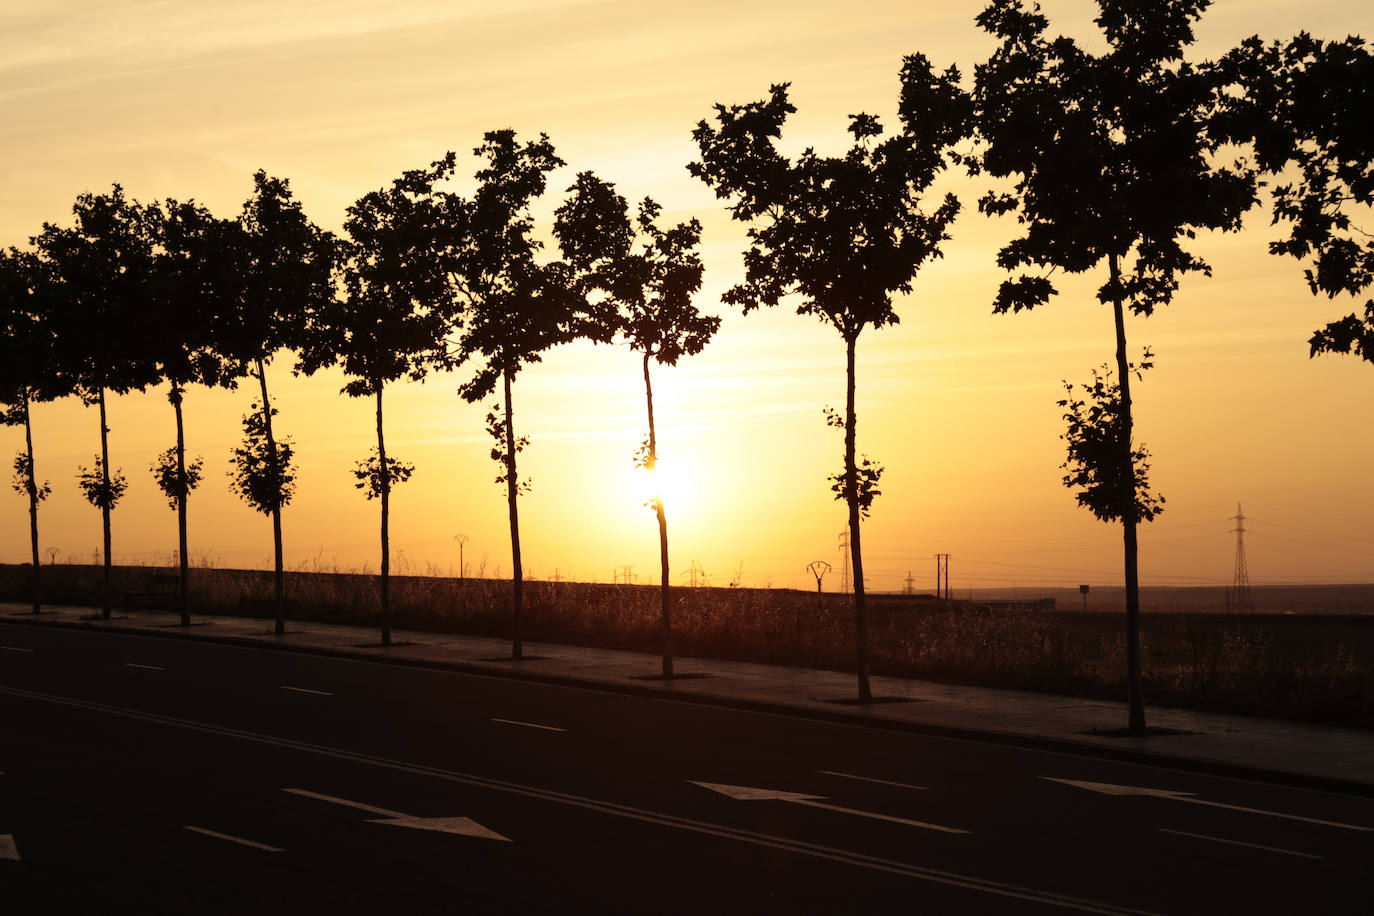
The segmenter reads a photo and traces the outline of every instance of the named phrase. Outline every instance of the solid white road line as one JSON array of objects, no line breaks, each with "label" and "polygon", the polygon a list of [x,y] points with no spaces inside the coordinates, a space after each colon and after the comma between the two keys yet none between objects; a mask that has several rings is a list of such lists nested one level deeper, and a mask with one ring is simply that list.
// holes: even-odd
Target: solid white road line
[{"label": "solid white road line", "polygon": [[32,654],[34,650],[27,648],[6,645],[2,645],[0,649],[8,651]]},{"label": "solid white road line", "polygon": [[1181,836],[1210,841],[1254,849],[1313,859],[1323,859],[1323,856],[1266,846],[1234,840],[1163,828],[1157,828],[1162,832]]},{"label": "solid white road line", "polygon": [[324,691],[285,685],[280,685],[280,689],[295,692],[313,695],[324,696],[333,696],[333,693]]},{"label": "solid white road line", "polygon": [[129,662],[123,663],[127,667],[146,670],[162,671],[166,669],[160,666],[156,666]]},{"label": "solid white road line", "polygon": [[0,695],[32,700],[209,734],[401,772],[411,773],[497,792],[523,796],[618,817],[817,858],[862,868],[1014,899],[1018,899],[1107,916],[1155,916],[1149,912],[1108,903],[872,856],[862,853],[672,815],[566,793],[335,748],[100,703],[57,696],[36,691],[0,686]]},{"label": "solid white road line", "polygon": [[282,849],[250,840],[191,825],[184,825],[183,829],[200,834],[269,852],[282,852]]},{"label": "solid white road line", "polygon": [[861,781],[915,790],[928,790],[928,787],[877,778],[826,770],[817,770],[820,774]]},{"label": "solid white road line", "polygon": [[539,724],[493,717],[490,721],[503,724],[520,726],[537,729],[558,732],[566,732],[568,729]]},{"label": "solid white road line", "polygon": [[1243,806],[1234,805],[1211,801],[1195,797],[1195,793],[1173,790],[1147,788],[1050,777],[1041,777],[1047,780],[1103,794],[1115,796],[1140,796],[1153,797],[1216,808],[1291,820],[1356,831],[1371,832],[1374,828]]},{"label": "solid white road line", "polygon": [[903,818],[865,810],[848,808],[824,803],[824,797],[781,790],[730,785],[688,780],[688,782],[737,800],[750,801],[761,801],[770,800],[787,802],[862,817],[896,823],[951,834],[970,834],[972,831]]}]

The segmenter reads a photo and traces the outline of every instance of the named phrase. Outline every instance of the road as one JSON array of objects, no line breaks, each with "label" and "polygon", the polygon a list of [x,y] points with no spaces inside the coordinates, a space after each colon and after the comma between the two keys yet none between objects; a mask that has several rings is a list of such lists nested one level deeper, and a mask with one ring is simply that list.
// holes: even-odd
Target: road
[{"label": "road", "polygon": [[0,627],[0,913],[185,913],[906,913],[1374,913],[1374,800],[1041,751],[522,681],[214,644],[2,623]]}]

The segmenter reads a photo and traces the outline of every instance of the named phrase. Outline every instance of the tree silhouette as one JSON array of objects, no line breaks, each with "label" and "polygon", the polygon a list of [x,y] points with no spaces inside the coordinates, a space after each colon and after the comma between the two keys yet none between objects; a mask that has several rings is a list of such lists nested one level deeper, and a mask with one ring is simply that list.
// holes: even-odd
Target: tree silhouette
[{"label": "tree silhouette", "polygon": [[[1067,488],[1077,489],[1076,500],[1104,523],[1123,519],[1123,506],[1132,506],[1134,518],[1148,522],[1162,511],[1165,498],[1150,493],[1148,480],[1149,452],[1145,445],[1135,446],[1128,437],[1120,385],[1114,380],[1111,368],[1105,364],[1093,372],[1092,382],[1084,385],[1081,397],[1075,397],[1075,385],[1065,382],[1066,397],[1057,403],[1066,410],[1067,431],[1062,437],[1068,444],[1068,459],[1061,467],[1067,472],[1062,481]],[[1139,380],[1143,371],[1151,367],[1150,354],[1147,350],[1145,361],[1129,367]],[[1131,463],[1123,465],[1120,458],[1124,448],[1131,451]]]},{"label": "tree silhouette", "polygon": [[158,485],[177,513],[180,574],[177,601],[182,625],[189,625],[189,560],[187,518],[189,493],[200,481],[200,461],[187,465],[182,402],[188,385],[236,387],[242,366],[227,363],[215,350],[218,327],[236,309],[238,280],[234,252],[241,250],[241,230],[237,222],[218,220],[197,203],[167,200],[158,225],[158,245],[152,265],[151,290],[151,353],[169,386],[168,399],[175,412],[176,445],[157,457],[151,469]]},{"label": "tree silhouette", "polygon": [[[633,227],[625,199],[616,192],[613,185],[583,171],[569,190],[573,196],[557,211],[554,231],[564,257],[581,279],[586,292],[604,297],[596,310],[607,336],[620,336],[633,351],[641,353],[649,430],[636,462],[654,476],[659,456],[654,415],[650,360],[673,367],[682,356],[698,354],[719,328],[720,318],[700,314],[691,298],[701,287],[703,268],[698,252],[702,226],[694,219],[665,230],[655,223],[663,208],[649,197],[640,203]],[[652,503],[659,529],[661,575],[662,677],[673,677],[670,577],[667,524],[664,503],[655,476],[655,494]]]},{"label": "tree silhouette", "polygon": [[40,263],[33,253],[10,249],[0,251],[0,425],[24,426],[25,448],[15,455],[13,488],[28,499],[33,570],[31,592],[33,614],[41,612],[41,574],[38,517],[39,503],[50,494],[51,488],[47,481],[40,482],[36,476],[30,405],[36,400],[47,400],[62,394],[53,369],[50,324],[41,299],[43,283]]},{"label": "tree silhouette", "polygon": [[528,439],[514,435],[512,380],[524,366],[541,361],[543,351],[587,331],[576,327],[577,305],[570,268],[563,263],[539,264],[534,259],[543,244],[532,236],[531,202],[545,192],[548,172],[562,165],[546,135],[520,145],[511,129],[487,132],[475,153],[488,161],[476,174],[479,187],[464,207],[467,231],[455,280],[465,311],[465,330],[452,360],[456,367],[475,361],[479,364],[471,379],[461,386],[458,393],[470,403],[484,399],[501,383],[505,408],[495,405],[487,418],[489,431],[496,430],[500,438],[491,455],[502,469],[495,482],[506,484],[513,562],[512,658],[522,658],[521,617],[524,602],[517,497],[529,484],[518,479],[516,455]]},{"label": "tree silhouette", "polygon": [[436,184],[451,177],[456,166],[453,153],[425,168],[407,171],[388,188],[368,193],[349,208],[340,249],[344,294],[312,313],[299,366],[307,374],[338,362],[351,379],[341,391],[351,397],[375,396],[377,446],[371,458],[358,464],[355,476],[368,498],[381,500],[381,643],[390,646],[389,552],[389,510],[391,487],[409,478],[414,467],[387,455],[383,421],[383,393],[385,384],[405,378],[421,381],[434,363],[444,363],[446,336],[459,319],[452,279],[462,230],[462,203],[452,194],[435,189]]},{"label": "tree silhouette", "polygon": [[234,308],[216,323],[217,340],[214,349],[230,363],[232,376],[252,375],[259,383],[260,399],[253,404],[260,421],[249,430],[243,448],[235,452],[239,472],[244,472],[240,451],[265,464],[253,472],[267,475],[252,486],[253,499],[242,486],[238,491],[252,507],[272,516],[275,572],[274,583],[275,633],[285,632],[284,577],[281,510],[289,500],[288,471],[279,462],[284,451],[274,434],[272,419],[277,413],[270,400],[266,371],[273,355],[282,350],[297,350],[304,344],[307,316],[327,306],[334,295],[332,283],[334,239],[309,221],[292,195],[288,180],[270,177],[260,170],[254,174],[254,193],[243,207],[237,244],[225,250],[239,281]]},{"label": "tree silhouette", "polygon": [[[294,495],[296,471],[294,459],[294,447],[289,437],[269,439],[266,418],[256,400],[242,419],[244,438],[242,444],[232,451],[230,472],[231,489],[254,510],[266,515],[279,516],[281,510]],[[283,632],[283,620],[279,611],[277,621],[278,633]]]},{"label": "tree silhouette", "polygon": [[939,246],[960,205],[948,194],[930,214],[920,208],[921,197],[954,156],[952,147],[966,137],[971,123],[969,97],[960,89],[957,69],[935,73],[926,57],[912,54],[903,61],[900,116],[905,130],[884,140],[878,118],[867,114],[850,115],[851,148],[842,156],[820,157],[809,147],[793,162],[775,146],[787,116],[796,110],[787,100],[787,84],[773,86],[769,99],[744,105],[716,107],[716,127],[702,120],[693,132],[702,160],[688,165],[689,172],[714,189],[719,198],[734,198],[733,218],[749,224],[750,249],[744,254],[745,282],[726,292],[723,301],[748,311],[796,294],[798,314],[813,316],[838,330],[846,346],[846,391],[844,469],[836,497],[846,501],[854,577],[856,660],[859,701],[870,702],[867,618],[859,522],[876,492],[870,485],[877,479],[871,461],[861,468],[856,456],[855,368],[857,339],[865,327],[881,328],[899,321],[891,301],[894,293],[909,293],[919,267],[941,254]]},{"label": "tree silhouette", "polygon": [[160,213],[127,198],[117,183],[107,195],[81,194],[74,204],[75,225],[68,229],[45,223],[42,233],[33,240],[52,282],[48,299],[54,342],[54,366],[87,406],[99,406],[101,448],[92,470],[81,469],[79,482],[85,497],[102,512],[104,561],[103,618],[109,619],[113,599],[111,569],[111,513],[124,490],[123,477],[110,469],[106,394],[144,390],[159,377],[152,345],[156,335],[150,323],[149,282]]},{"label": "tree silhouette", "polygon": [[[1374,103],[1374,55],[1359,37],[1325,43],[1304,33],[1285,43],[1264,44],[1253,36],[1219,62],[1220,75],[1236,90],[1223,96],[1212,135],[1234,143],[1252,143],[1258,169],[1286,180],[1272,188],[1272,220],[1288,227],[1288,237],[1270,243],[1270,252],[1308,262],[1304,274],[1313,294],[1363,296],[1374,282],[1374,235],[1354,222],[1351,211],[1367,214],[1374,201],[1374,140],[1368,123]],[[1374,363],[1374,299],[1365,302],[1363,316],[1354,312],[1317,330],[1309,340],[1311,354],[1352,352]],[[1286,181],[1287,170],[1296,166],[1297,181]]]},{"label": "tree silhouette", "polygon": [[[1207,134],[1207,119],[1218,85],[1210,66],[1196,67],[1182,59],[1207,0],[1099,0],[1097,20],[1110,51],[1095,57],[1065,37],[1046,38],[1047,19],[1019,0],[994,0],[976,20],[1002,44],[976,71],[975,97],[984,145],[981,167],[996,178],[1015,177],[1011,193],[989,192],[978,204],[985,214],[1015,213],[1026,232],[999,251],[998,266],[1012,273],[1026,267],[1082,273],[1106,263],[1108,277],[1097,297],[1114,310],[1118,388],[1111,393],[1116,460],[1102,472],[1121,482],[1108,490],[1121,501],[1098,518],[1119,518],[1123,525],[1129,731],[1143,734],[1145,722],[1140,676],[1137,524],[1150,519],[1130,495],[1139,491],[1124,313],[1146,316],[1171,301],[1182,274],[1211,269],[1182,245],[1201,229],[1235,229],[1254,198],[1253,173],[1212,167],[1210,156],[1218,146]],[[1048,276],[1023,274],[1002,283],[993,305],[996,313],[1017,312],[1044,304],[1056,292]],[[1099,465],[1108,458],[1095,451]]]}]

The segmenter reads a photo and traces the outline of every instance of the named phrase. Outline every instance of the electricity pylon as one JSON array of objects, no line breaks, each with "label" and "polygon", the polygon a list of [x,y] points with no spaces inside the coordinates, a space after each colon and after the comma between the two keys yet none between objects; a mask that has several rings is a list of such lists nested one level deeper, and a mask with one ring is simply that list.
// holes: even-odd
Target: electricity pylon
[{"label": "electricity pylon", "polygon": [[1236,515],[1231,518],[1237,523],[1233,530],[1237,535],[1233,583],[1228,602],[1228,610],[1233,610],[1239,613],[1254,612],[1255,607],[1249,579],[1244,545],[1245,519],[1239,502]]}]

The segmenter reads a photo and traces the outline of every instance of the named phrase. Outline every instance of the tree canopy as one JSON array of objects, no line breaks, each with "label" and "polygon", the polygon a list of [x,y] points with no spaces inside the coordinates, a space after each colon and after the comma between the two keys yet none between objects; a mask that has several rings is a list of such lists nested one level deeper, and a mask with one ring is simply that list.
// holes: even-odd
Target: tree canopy
[{"label": "tree canopy", "polygon": [[[1374,131],[1369,114],[1374,108],[1374,55],[1360,37],[1325,42],[1303,33],[1288,41],[1265,44],[1253,36],[1221,60],[1219,72],[1231,90],[1223,98],[1212,130],[1215,137],[1231,142],[1251,144],[1259,170],[1280,177],[1271,194],[1273,222],[1284,226],[1288,235],[1270,243],[1270,253],[1290,256],[1305,263],[1304,274],[1313,294],[1361,296],[1374,284],[1374,236],[1357,222],[1374,203]],[[1316,331],[1309,341],[1312,355],[1327,352],[1352,352],[1374,362],[1374,300],[1365,302],[1363,316],[1355,312]]]}]

